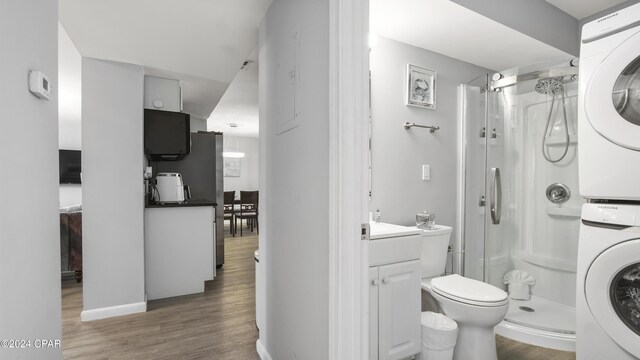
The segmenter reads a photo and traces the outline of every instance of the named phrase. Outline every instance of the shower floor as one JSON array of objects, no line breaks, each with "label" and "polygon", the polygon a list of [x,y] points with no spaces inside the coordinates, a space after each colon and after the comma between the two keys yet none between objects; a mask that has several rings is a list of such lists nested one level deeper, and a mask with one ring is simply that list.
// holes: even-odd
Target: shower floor
[{"label": "shower floor", "polygon": [[[518,300],[510,299],[509,308],[506,316],[505,321],[541,330],[569,334],[575,334],[576,328],[576,316],[575,307],[570,306],[552,301],[541,297],[532,296],[530,300]],[[535,310],[532,312],[521,309],[521,307]]]}]

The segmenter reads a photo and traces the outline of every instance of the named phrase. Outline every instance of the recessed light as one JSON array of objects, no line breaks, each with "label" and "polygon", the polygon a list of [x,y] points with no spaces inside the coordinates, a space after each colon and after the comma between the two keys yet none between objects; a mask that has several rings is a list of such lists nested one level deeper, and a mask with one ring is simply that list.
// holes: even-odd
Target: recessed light
[{"label": "recessed light", "polygon": [[237,128],[238,126],[238,124],[234,123],[229,123],[229,125],[228,123],[229,127],[233,128]]}]

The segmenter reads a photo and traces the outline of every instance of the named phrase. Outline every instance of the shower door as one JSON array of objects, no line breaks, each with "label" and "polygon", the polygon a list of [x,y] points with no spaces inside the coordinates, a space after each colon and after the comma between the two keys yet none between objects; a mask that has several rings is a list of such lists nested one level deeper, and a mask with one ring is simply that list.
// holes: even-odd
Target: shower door
[{"label": "shower door", "polygon": [[463,242],[458,246],[463,250],[458,257],[458,262],[463,264],[458,270],[466,276],[484,282],[484,268],[485,246],[484,242],[485,224],[485,196],[486,156],[487,152],[486,144],[488,85],[488,75],[483,75],[466,84],[461,85],[459,92],[460,110],[461,156],[460,175],[463,179],[461,193],[461,206],[464,210],[460,224]]},{"label": "shower door", "polygon": [[505,92],[487,91],[487,98],[486,135],[484,139],[486,152],[485,179],[484,178],[486,203],[485,201],[484,262],[483,275],[484,281],[500,288],[504,288],[502,281],[503,276],[512,266],[510,253],[511,243],[514,238],[514,212],[512,196],[515,177],[515,160],[513,156],[518,154],[513,147],[513,137],[512,128],[508,122],[507,113],[511,110],[504,96]]},{"label": "shower door", "polygon": [[505,156],[503,140],[503,122],[496,116],[499,112],[497,107],[501,106],[499,99],[500,94],[489,90],[488,76],[484,75],[460,87],[462,146],[463,155],[462,175],[464,179],[463,200],[464,215],[461,223],[464,241],[463,272],[466,277],[490,283],[502,288],[500,275],[508,266],[509,260],[508,245],[500,240],[507,237],[508,227],[505,220],[509,218],[508,210],[503,207],[505,196],[510,196],[509,188],[511,169],[504,161]]},{"label": "shower door", "polygon": [[[505,322],[565,335],[575,333],[575,277],[580,211],[583,200],[578,193],[578,174],[576,144],[577,83],[569,77],[558,78],[561,83],[555,93],[543,92],[550,83],[541,83],[542,78],[519,81],[507,87],[495,87],[485,76],[461,86],[463,184],[462,225],[464,275],[507,290],[503,277],[512,270],[524,270],[535,279],[531,300],[512,300]],[[556,160],[566,151],[566,155],[561,161],[555,162],[546,159]]]}]

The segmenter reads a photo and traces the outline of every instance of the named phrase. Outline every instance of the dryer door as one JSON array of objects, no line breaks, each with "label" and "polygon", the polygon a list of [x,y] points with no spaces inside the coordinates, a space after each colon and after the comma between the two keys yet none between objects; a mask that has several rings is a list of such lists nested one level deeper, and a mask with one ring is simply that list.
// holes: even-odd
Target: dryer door
[{"label": "dryer door", "polygon": [[598,323],[616,343],[635,357],[640,357],[640,239],[633,239],[611,247],[599,255],[593,262],[588,270],[585,282],[585,294],[589,309]]},{"label": "dryer door", "polygon": [[640,31],[630,37],[613,50],[596,68],[587,85],[584,102],[586,114],[592,127],[600,134],[617,145],[634,150],[640,150]]}]

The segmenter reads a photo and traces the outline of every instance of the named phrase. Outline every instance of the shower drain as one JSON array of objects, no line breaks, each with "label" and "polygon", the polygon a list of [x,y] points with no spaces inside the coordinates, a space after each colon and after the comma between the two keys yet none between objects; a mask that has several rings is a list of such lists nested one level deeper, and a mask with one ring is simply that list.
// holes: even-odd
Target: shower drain
[{"label": "shower drain", "polygon": [[520,309],[527,312],[535,312],[535,310],[533,308],[525,306],[520,306],[519,309]]}]

